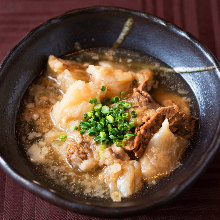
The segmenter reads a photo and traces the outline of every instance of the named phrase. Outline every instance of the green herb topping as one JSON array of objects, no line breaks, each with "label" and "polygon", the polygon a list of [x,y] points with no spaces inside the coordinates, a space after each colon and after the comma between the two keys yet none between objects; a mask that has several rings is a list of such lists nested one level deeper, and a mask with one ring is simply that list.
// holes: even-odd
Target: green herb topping
[{"label": "green herb topping", "polygon": [[89,101],[90,104],[96,104],[97,102],[97,98],[93,98],[95,99]]},{"label": "green herb topping", "polygon": [[131,114],[132,118],[136,118],[137,116],[137,115],[136,111],[131,111]]},{"label": "green herb topping", "polygon": [[110,145],[114,143],[119,147],[124,146],[126,140],[137,135],[134,132],[135,122],[128,119],[137,117],[136,111],[131,111],[131,114],[126,111],[132,107],[132,103],[128,102],[124,100],[124,93],[128,99],[127,93],[121,92],[119,98],[118,96],[112,97],[108,103],[107,102],[97,103],[97,97],[88,102],[95,105],[91,111],[84,114],[85,121],[80,123],[80,134],[84,134],[86,130],[89,136],[94,136],[94,141],[102,144],[102,146]]},{"label": "green herb topping", "polygon": [[59,135],[58,139],[61,141],[66,141],[67,137],[67,135],[66,134],[63,134]]},{"label": "green herb topping", "polygon": [[106,89],[105,85],[104,87],[103,85],[101,88],[101,91],[105,91]]}]

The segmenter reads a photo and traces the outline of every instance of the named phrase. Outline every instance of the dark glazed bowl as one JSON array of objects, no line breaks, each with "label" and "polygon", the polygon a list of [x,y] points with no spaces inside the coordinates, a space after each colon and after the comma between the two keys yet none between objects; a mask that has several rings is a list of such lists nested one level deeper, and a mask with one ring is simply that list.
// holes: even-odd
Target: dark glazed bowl
[{"label": "dark glazed bowl", "polygon": [[125,21],[131,16],[134,20],[134,27],[120,47],[151,55],[172,67],[190,67],[219,66],[212,54],[196,40],[188,34],[167,22],[147,14],[119,8],[107,7],[95,7],[93,8],[74,10],[50,20],[31,31],[9,54],[3,62],[0,71],[0,163],[3,169],[21,185],[42,198],[60,206],[85,214],[110,217],[115,216],[121,216],[142,213],[151,208],[164,203],[178,195],[184,189],[202,172],[216,152],[219,146],[220,125],[220,73],[218,69],[190,74],[182,74],[181,80],[188,85],[194,95],[194,106],[200,122],[198,133],[189,155],[185,158],[183,165],[151,191],[145,190],[136,196],[119,203],[114,203],[109,200],[102,200],[63,193],[49,185],[34,172],[31,165],[17,144],[15,130],[16,118],[20,103],[27,88],[45,66],[49,55],[61,56],[74,51],[74,43],[79,42],[83,48],[112,47],[120,32]]}]

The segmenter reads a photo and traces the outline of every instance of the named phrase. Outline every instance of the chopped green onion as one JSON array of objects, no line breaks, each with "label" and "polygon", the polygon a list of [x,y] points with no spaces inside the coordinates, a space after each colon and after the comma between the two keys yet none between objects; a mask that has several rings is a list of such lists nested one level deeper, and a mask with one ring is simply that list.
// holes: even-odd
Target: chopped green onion
[{"label": "chopped green onion", "polygon": [[[128,109],[132,107],[132,103],[123,100],[125,92],[121,92],[120,97],[116,96],[111,98],[110,102],[97,103],[97,97],[88,102],[95,105],[91,111],[84,114],[85,121],[80,122],[79,134],[84,134],[86,130],[89,136],[94,136],[94,141],[100,143],[105,146],[115,144],[119,147],[123,147],[125,145],[125,141],[132,137],[136,135],[131,132],[134,131],[133,127],[135,127],[135,123],[129,119]],[[131,118],[137,117],[136,111],[131,111]]]},{"label": "chopped green onion", "polygon": [[96,142],[100,141],[100,136],[96,136],[98,137],[94,138],[95,143]]},{"label": "chopped green onion", "polygon": [[101,123],[98,123],[97,128],[99,131],[103,130],[104,127],[103,126]]},{"label": "chopped green onion", "polygon": [[100,137],[103,139],[107,138],[106,137],[106,133],[104,132],[100,132]]},{"label": "chopped green onion", "polygon": [[96,104],[97,102],[97,98],[93,98],[95,99],[89,101],[90,104]]},{"label": "chopped green onion", "polygon": [[127,140],[131,137],[137,136],[137,134],[129,133],[125,135],[124,139]]},{"label": "chopped green onion", "polygon": [[112,126],[113,125],[109,124],[107,126],[109,132],[111,132],[112,128]]},{"label": "chopped green onion", "polygon": [[97,101],[97,98],[94,98],[94,102],[96,105]]},{"label": "chopped green onion", "polygon": [[120,101],[120,98],[117,96],[113,97],[112,97],[110,101],[110,103],[113,103],[111,104],[116,103]]},{"label": "chopped green onion", "polygon": [[106,89],[105,85],[104,87],[103,85],[101,88],[101,91],[105,91]]},{"label": "chopped green onion", "polygon": [[134,127],[135,125],[134,121],[131,121],[129,124],[130,128]]},{"label": "chopped green onion", "polygon": [[123,142],[120,144],[118,141],[116,144],[117,147],[123,147],[125,143]]},{"label": "chopped green onion", "polygon": [[100,113],[99,112],[95,112],[95,116],[100,117]]},{"label": "chopped green onion", "polygon": [[107,106],[103,106],[101,111],[102,111],[103,114],[107,114],[109,111],[109,107]]},{"label": "chopped green onion", "polygon": [[120,96],[122,100],[123,98],[123,94],[126,94],[126,99],[128,99],[128,93],[126,92],[120,92]]},{"label": "chopped green onion", "polygon": [[102,159],[103,155],[103,154],[106,147],[105,145],[101,145],[100,147],[99,145],[99,154]]},{"label": "chopped green onion", "polygon": [[108,136],[112,139],[113,139],[117,138],[113,135]]},{"label": "chopped green onion", "polygon": [[109,122],[112,123],[114,122],[114,118],[110,115],[109,115],[106,117]]},{"label": "chopped green onion", "polygon": [[127,101],[124,105],[125,108],[128,109],[132,107],[132,104],[128,102]]},{"label": "chopped green onion", "polygon": [[87,113],[89,118],[91,118],[93,115],[93,113],[91,112],[89,112]]},{"label": "chopped green onion", "polygon": [[84,134],[85,132],[85,130],[80,130],[79,132],[80,134]]},{"label": "chopped green onion", "polygon": [[88,134],[89,136],[93,136],[97,133],[97,129],[95,127],[91,127],[93,128],[88,129]]},{"label": "chopped green onion", "polygon": [[127,119],[128,117],[128,113],[123,113],[122,116],[123,118]]},{"label": "chopped green onion", "polygon": [[131,114],[132,118],[136,118],[137,116],[137,115],[136,111],[131,111]]},{"label": "chopped green onion", "polygon": [[101,109],[102,105],[103,104],[99,103],[95,105],[94,108],[96,111],[100,109]]},{"label": "chopped green onion", "polygon": [[76,126],[75,125],[74,130],[78,130],[78,126]]},{"label": "chopped green onion", "polygon": [[65,141],[67,139],[67,135],[66,134],[63,134],[59,135],[58,139],[61,141]]}]

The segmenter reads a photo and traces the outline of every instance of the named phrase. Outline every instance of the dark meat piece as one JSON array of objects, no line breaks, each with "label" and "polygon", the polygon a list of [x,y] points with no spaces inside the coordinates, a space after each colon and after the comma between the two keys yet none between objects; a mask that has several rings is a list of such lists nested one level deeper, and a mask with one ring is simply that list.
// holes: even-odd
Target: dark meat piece
[{"label": "dark meat piece", "polygon": [[66,152],[67,160],[71,165],[71,158],[73,155],[78,158],[82,160],[84,160],[88,159],[88,155],[91,153],[91,149],[89,148],[89,144],[88,144],[85,142],[78,143],[74,140],[70,138],[66,141]]},{"label": "dark meat piece", "polygon": [[130,99],[134,104],[130,110],[135,110],[135,108],[143,107],[147,108],[143,112],[141,116],[140,115],[137,117],[142,117],[142,124],[136,128],[135,133],[138,135],[135,137],[131,137],[125,144],[124,148],[128,151],[133,151],[136,157],[141,157],[150,140],[154,134],[158,132],[162,125],[163,121],[167,118],[169,122],[170,129],[173,133],[183,137],[188,138],[192,137],[194,131],[195,123],[196,119],[192,117],[188,114],[180,110],[176,105],[172,103],[172,106],[162,107],[154,101],[150,94],[145,90],[148,90],[148,86],[147,82],[141,85],[136,89],[135,89],[133,94]]},{"label": "dark meat piece", "polygon": [[150,109],[156,109],[161,106],[155,102],[148,92],[140,90],[143,88],[145,88],[141,85],[136,89],[134,89],[133,94],[127,101],[132,103],[132,107],[129,110],[129,112],[134,111],[138,112],[137,113],[137,118],[134,119],[137,126],[139,126],[144,123],[143,122],[142,119],[145,114],[146,111]]},{"label": "dark meat piece", "polygon": [[126,152],[125,152],[123,148],[115,146],[113,146],[109,149],[111,150],[112,154],[114,157],[123,161],[128,161],[130,159]]},{"label": "dark meat piece", "polygon": [[142,118],[145,122],[142,126],[136,129],[136,133],[137,135],[134,140],[133,145],[133,149],[132,149],[130,144],[129,147],[125,147],[127,151],[128,150],[133,150],[135,154],[136,157],[141,157],[145,149],[153,135],[158,132],[162,125],[163,121],[167,118],[169,122],[170,126],[170,130],[174,133],[185,138],[190,138],[192,135],[194,130],[195,124],[195,120],[189,115],[183,112],[181,112],[177,106],[171,106],[167,107],[160,107],[156,110],[152,110],[146,111],[146,115]]},{"label": "dark meat piece", "polygon": [[141,107],[150,105],[154,104],[158,105],[147,91],[141,90],[146,87],[141,86],[144,84],[142,84],[136,89],[134,89],[134,93],[133,94],[129,99],[129,101],[131,101],[137,105]]},{"label": "dark meat piece", "polygon": [[138,88],[134,88],[133,93],[133,94],[127,101],[134,103],[134,106],[140,107],[152,105],[157,104],[155,105],[159,106],[153,99],[149,93],[147,92],[151,87],[151,81],[147,80],[145,82],[141,84]]},{"label": "dark meat piece", "polygon": [[165,107],[161,107],[157,109],[157,113],[160,114],[165,115],[167,119],[168,117],[170,130],[174,133],[187,139],[191,137],[192,137],[194,131],[196,118],[192,117],[188,114],[182,111],[175,105],[172,106]]},{"label": "dark meat piece", "polygon": [[142,91],[146,92],[144,91],[150,91],[152,87],[152,81],[150,78],[143,83],[137,88],[139,92],[144,92]]},{"label": "dark meat piece", "polygon": [[136,107],[140,107],[147,106],[151,103],[152,103],[152,101],[150,96],[149,94],[149,98],[144,96],[138,91],[136,90],[138,89],[134,89],[134,91],[133,95],[126,101],[131,102],[135,104],[132,106]]}]

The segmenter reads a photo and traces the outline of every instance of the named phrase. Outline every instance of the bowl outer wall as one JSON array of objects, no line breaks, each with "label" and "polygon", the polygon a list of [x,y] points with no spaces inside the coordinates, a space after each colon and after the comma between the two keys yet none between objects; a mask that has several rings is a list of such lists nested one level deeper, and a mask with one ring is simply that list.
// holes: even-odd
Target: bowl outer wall
[{"label": "bowl outer wall", "polygon": [[199,106],[200,118],[200,129],[197,142],[191,156],[185,161],[184,166],[172,177],[176,181],[171,181],[168,186],[164,186],[163,192],[148,200],[144,198],[138,200],[122,203],[105,203],[98,201],[82,201],[78,200],[72,201],[65,200],[62,196],[55,193],[37,184],[36,177],[28,166],[29,164],[22,153],[19,149],[15,137],[15,127],[16,117],[20,102],[26,90],[32,81],[39,73],[45,65],[48,57],[51,53],[57,56],[63,55],[72,51],[74,47],[74,42],[79,42],[84,48],[103,47],[111,47],[117,38],[125,21],[128,17],[132,16],[135,22],[134,26],[121,47],[146,53],[151,55],[173,67],[185,66],[190,67],[195,67],[219,65],[211,53],[203,46],[189,35],[171,24],[160,19],[147,14],[119,8],[105,7],[96,7],[94,8],[82,9],[71,11],[65,14],[52,19],[31,31],[9,54],[3,62],[0,71],[0,120],[1,124],[0,133],[1,138],[0,149],[0,162],[3,169],[24,187],[38,195],[54,203],[83,213],[100,215],[105,216],[115,216],[128,215],[138,213],[156,205],[160,204],[177,195],[198,176],[213,156],[217,150],[219,145],[219,138],[220,130],[219,125],[220,113],[219,96],[220,92],[219,73],[217,69],[201,73],[189,74],[183,74],[182,77],[190,86],[196,97]]}]

